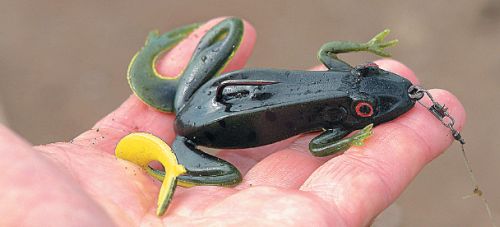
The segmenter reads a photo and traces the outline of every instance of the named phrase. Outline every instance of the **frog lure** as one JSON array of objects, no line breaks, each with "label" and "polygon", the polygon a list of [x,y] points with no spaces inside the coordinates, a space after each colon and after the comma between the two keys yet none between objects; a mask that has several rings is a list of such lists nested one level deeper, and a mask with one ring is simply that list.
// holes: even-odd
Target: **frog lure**
[{"label": "frog lure", "polygon": [[[347,150],[351,145],[362,145],[364,139],[371,135],[373,126],[392,120],[410,110],[418,100],[428,93],[423,88],[415,86],[408,80],[396,74],[380,69],[374,62],[354,67],[338,58],[336,54],[363,51],[367,51],[383,57],[391,56],[383,49],[397,44],[397,40],[384,41],[390,30],[385,30],[366,43],[359,43],[347,41],[335,41],[324,44],[319,51],[318,58],[327,67],[327,71],[303,71],[272,69],[245,69],[219,75],[240,45],[243,34],[243,21],[237,18],[228,18],[214,26],[202,37],[189,63],[180,76],[173,78],[162,77],[156,70],[156,61],[161,54],[172,48],[200,25],[194,24],[179,28],[161,35],[156,32],[150,32],[144,47],[133,57],[128,70],[128,81],[133,92],[146,104],[164,112],[176,113],[175,127],[176,137],[171,148],[160,139],[148,133],[132,133],[122,139],[116,147],[116,156],[140,165],[149,175],[163,182],[159,193],[157,215],[162,216],[167,209],[177,184],[184,187],[207,185],[232,186],[241,182],[242,176],[236,167],[224,160],[201,151],[197,146],[226,149],[255,147],[274,143],[299,134],[317,131],[323,131],[320,135],[311,140],[309,147],[313,156],[326,156]],[[444,123],[443,118],[451,118],[444,107],[437,103],[429,110]],[[155,170],[148,165],[153,161],[159,161],[166,171]],[[460,134],[449,124],[456,139],[460,139]],[[350,138],[345,136],[357,130]]]}]

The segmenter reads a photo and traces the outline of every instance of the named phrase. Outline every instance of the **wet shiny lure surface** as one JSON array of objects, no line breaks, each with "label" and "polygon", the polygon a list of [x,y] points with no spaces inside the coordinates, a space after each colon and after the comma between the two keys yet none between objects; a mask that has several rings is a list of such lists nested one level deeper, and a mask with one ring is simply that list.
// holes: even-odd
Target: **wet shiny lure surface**
[{"label": "wet shiny lure surface", "polygon": [[[129,68],[128,77],[130,85],[135,94],[147,104],[159,110],[176,113],[175,130],[177,137],[170,148],[150,134],[132,134],[121,140],[117,147],[117,156],[141,165],[152,176],[163,181],[159,199],[158,216],[165,212],[177,184],[183,186],[206,185],[234,185],[241,181],[241,174],[232,164],[199,150],[197,146],[220,148],[247,148],[270,144],[305,132],[324,131],[310,142],[310,152],[316,156],[324,156],[343,151],[354,145],[361,145],[363,140],[371,134],[371,128],[375,125],[392,120],[411,109],[415,103],[408,95],[408,89],[412,83],[396,74],[380,69],[376,64],[370,63],[353,67],[338,58],[337,54],[358,51],[367,51],[382,56],[390,56],[384,49],[395,44],[396,40],[385,42],[384,38],[390,31],[385,30],[366,43],[358,43],[347,41],[333,41],[322,46],[318,54],[319,60],[327,67],[328,71],[306,71],[267,69],[246,69],[218,75],[237,50],[243,35],[243,22],[236,18],[227,18],[209,30],[199,43],[186,69],[177,78],[162,78],[155,69],[156,58],[173,47],[199,25],[189,25],[161,35],[153,32],[149,35],[145,45],[134,57]],[[161,161],[165,168],[165,172],[152,169],[147,165],[152,161]],[[346,137],[349,133],[360,129],[350,137]],[[141,148],[144,143],[148,150]]]}]

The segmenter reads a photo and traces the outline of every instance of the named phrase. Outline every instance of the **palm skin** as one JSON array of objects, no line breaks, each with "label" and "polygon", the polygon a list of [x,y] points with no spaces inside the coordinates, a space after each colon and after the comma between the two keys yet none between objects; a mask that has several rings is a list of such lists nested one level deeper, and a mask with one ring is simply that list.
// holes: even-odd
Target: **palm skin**
[{"label": "palm skin", "polygon": [[[97,123],[92,129],[83,133],[72,141],[32,147],[22,139],[4,127],[0,126],[0,164],[3,168],[0,178],[0,212],[3,217],[0,221],[0,226],[49,224],[55,226],[89,226],[186,225],[257,225],[366,226],[384,209],[392,203],[425,165],[444,151],[452,141],[449,131],[426,110],[418,105],[406,114],[391,122],[375,127],[374,133],[362,147],[353,147],[343,154],[334,157],[316,158],[308,152],[308,143],[314,135],[302,135],[274,144],[253,149],[221,151],[217,155],[236,165],[244,176],[243,182],[234,188],[208,187],[178,188],[166,215],[159,217],[155,216],[156,198],[160,185],[141,169],[128,162],[116,159],[113,154],[116,145],[120,138],[132,132],[141,131],[151,132],[171,144],[174,137],[172,127],[174,115],[161,113],[145,105],[132,95],[116,110]],[[164,75],[177,75],[186,64],[198,40],[207,29],[221,18],[208,22],[158,62],[158,70]],[[255,40],[255,30],[246,22],[243,43],[226,70],[230,71],[242,67],[249,56]],[[465,113],[462,106],[454,96],[444,90],[432,90],[432,94],[439,101],[446,104],[457,121],[456,126],[460,130],[465,120]],[[393,60],[376,61],[383,68],[404,76],[417,84],[417,79],[407,67]]]}]

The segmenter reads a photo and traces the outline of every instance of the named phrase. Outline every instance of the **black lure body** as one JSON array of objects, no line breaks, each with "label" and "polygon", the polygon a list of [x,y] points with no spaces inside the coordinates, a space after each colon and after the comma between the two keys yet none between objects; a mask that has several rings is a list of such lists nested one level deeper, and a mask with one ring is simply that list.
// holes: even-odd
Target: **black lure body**
[{"label": "black lure body", "polygon": [[[309,71],[295,71],[268,69],[254,69],[235,71],[210,80],[198,89],[176,115],[175,129],[178,135],[187,138],[196,145],[219,148],[241,148],[261,146],[279,141],[302,133],[327,129],[332,129],[349,132],[362,128],[372,123],[376,125],[394,119],[410,109],[416,103],[409,98],[407,90],[412,84],[407,80],[395,74],[379,69],[376,65],[372,64],[347,71],[338,71],[332,70],[315,72]],[[360,103],[365,103],[373,108],[364,115],[357,112],[356,107]],[[239,81],[234,85],[221,87],[224,82]],[[270,83],[261,85],[264,81]],[[248,86],[241,82],[248,82]]]}]

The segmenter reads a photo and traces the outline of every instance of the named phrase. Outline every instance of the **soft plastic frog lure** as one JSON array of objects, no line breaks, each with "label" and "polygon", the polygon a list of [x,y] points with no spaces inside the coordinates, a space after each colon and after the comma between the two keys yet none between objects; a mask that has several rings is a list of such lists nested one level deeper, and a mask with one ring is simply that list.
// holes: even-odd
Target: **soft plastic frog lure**
[{"label": "soft plastic frog lure", "polygon": [[[398,40],[384,41],[390,30],[385,30],[366,43],[359,43],[347,41],[333,41],[322,46],[318,54],[319,60],[327,67],[328,71],[298,71],[275,69],[245,69],[218,76],[238,48],[243,36],[243,22],[236,18],[227,18],[209,30],[199,43],[188,65],[181,75],[176,77],[162,77],[156,70],[155,64],[158,57],[173,47],[193,31],[198,25],[190,25],[159,35],[157,31],[150,33],[144,46],[133,58],[128,71],[129,84],[136,95],[147,104],[159,110],[176,113],[175,128],[176,136],[171,148],[157,137],[144,133],[133,133],[122,139],[116,149],[117,157],[131,161],[141,166],[154,178],[163,181],[158,202],[157,214],[161,215],[166,211],[177,183],[181,186],[210,185],[231,186],[241,182],[241,173],[230,163],[199,150],[197,146],[220,148],[249,148],[273,143],[303,133],[317,131],[324,131],[310,142],[309,147],[314,156],[325,156],[344,151],[353,145],[362,145],[364,140],[372,134],[372,127],[396,118],[411,109],[425,94],[425,90],[415,86],[407,79],[379,68],[376,64],[370,63],[353,67],[338,58],[336,54],[360,51],[365,51],[386,57],[390,55],[383,49],[395,45]],[[155,170],[147,165],[152,161],[160,161],[166,171]],[[350,133],[357,130],[351,137],[345,137]],[[447,113],[446,109],[434,115]]]}]

